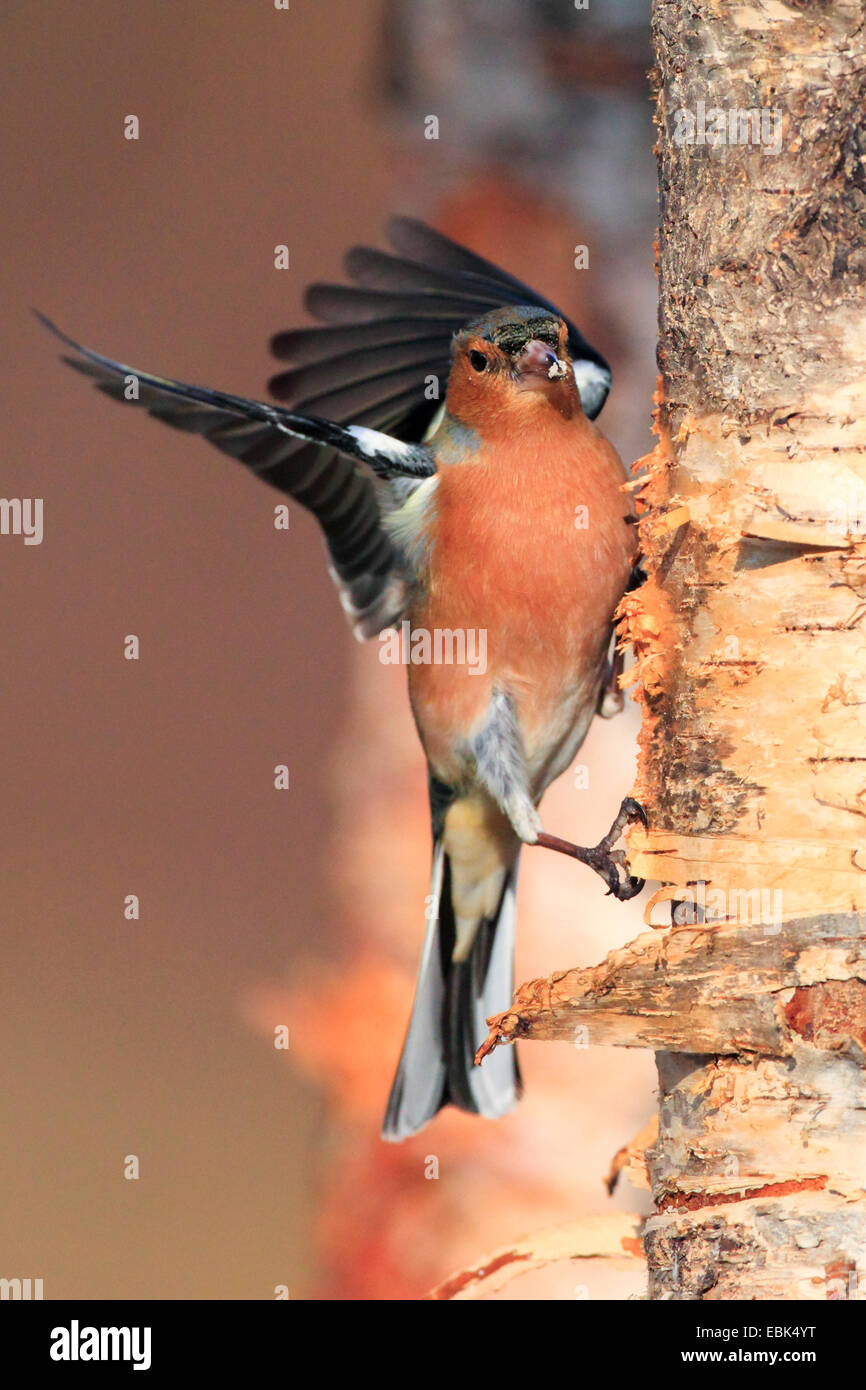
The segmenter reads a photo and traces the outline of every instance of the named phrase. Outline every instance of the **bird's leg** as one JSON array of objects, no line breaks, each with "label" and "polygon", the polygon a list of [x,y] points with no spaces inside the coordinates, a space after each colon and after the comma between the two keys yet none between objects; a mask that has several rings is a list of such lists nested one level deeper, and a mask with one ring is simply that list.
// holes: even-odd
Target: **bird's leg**
[{"label": "bird's leg", "polygon": [[623,800],[620,810],[607,835],[595,847],[581,847],[543,831],[538,834],[536,844],[570,856],[589,866],[602,877],[608,886],[608,892],[623,901],[633,897],[643,889],[645,880],[630,875],[627,870],[625,852],[614,848],[626,825],[639,821],[646,827],[647,819],[644,810],[634,798],[628,797]]},{"label": "bird's leg", "polygon": [[595,847],[582,847],[545,832],[529,790],[523,744],[513,700],[504,690],[495,689],[484,725],[467,749],[474,761],[477,780],[502,809],[519,838],[526,844],[537,844],[575,858],[588,865],[606,881],[609,893],[621,900],[627,900],[641,891],[645,881],[628,874],[624,850],[614,848],[625,826],[635,821],[647,824],[645,813],[637,801],[629,797],[623,801],[618,815],[606,836]]}]

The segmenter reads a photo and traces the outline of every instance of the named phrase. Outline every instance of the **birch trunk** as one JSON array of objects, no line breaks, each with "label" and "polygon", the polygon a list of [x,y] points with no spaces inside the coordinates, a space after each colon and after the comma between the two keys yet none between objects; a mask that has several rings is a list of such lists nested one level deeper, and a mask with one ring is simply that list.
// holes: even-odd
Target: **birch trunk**
[{"label": "birch trunk", "polygon": [[490,1042],[521,1036],[568,1038],[657,1049],[661,1096],[658,1137],[646,1154],[656,1211],[644,1229],[652,1299],[814,1299],[866,1297],[866,1178],[866,859],[866,161],[866,33],[862,0],[804,5],[791,0],[655,0],[661,217],[658,439],[640,495],[648,583],[623,605],[644,712],[637,795],[649,813],[649,830],[631,833],[631,871],[666,885],[654,900],[680,899],[680,928],[640,939],[592,971],[574,971],[522,987],[510,1012],[494,1023]]}]

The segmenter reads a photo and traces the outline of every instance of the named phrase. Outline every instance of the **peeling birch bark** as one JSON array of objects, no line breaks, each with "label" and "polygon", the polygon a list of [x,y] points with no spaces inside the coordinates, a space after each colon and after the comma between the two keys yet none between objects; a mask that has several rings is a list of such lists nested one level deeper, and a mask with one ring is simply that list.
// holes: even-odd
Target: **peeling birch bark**
[{"label": "peeling birch bark", "polygon": [[851,1055],[859,1063],[866,1061],[866,915],[802,919],[768,931],[748,925],[681,928],[664,934],[648,933],[611,954],[599,966],[562,972],[520,985],[510,1009],[490,1020],[490,1033],[479,1054],[481,1058],[499,1044],[520,1039],[564,1041],[585,1046],[609,1045],[703,1054],[790,1057],[802,1041]]},{"label": "peeling birch bark", "polygon": [[659,1132],[658,1116],[653,1116],[634,1139],[615,1154],[604,1182],[610,1196],[613,1194],[621,1177],[625,1177],[636,1188],[650,1189],[650,1184],[646,1154],[650,1146],[657,1141]]},{"label": "peeling birch bark", "polygon": [[696,926],[641,937],[591,970],[571,970],[520,987],[510,1010],[494,1020],[482,1053],[517,1036],[656,1048],[661,1090],[658,1138],[645,1152],[656,1212],[644,1227],[652,1299],[866,1299],[866,801],[866,28],[862,0],[654,0],[660,200],[660,377],[654,424],[659,441],[636,488],[647,584],[622,601],[623,631],[636,652],[636,692],[644,713],[636,794],[648,812],[649,828],[630,832],[630,871],[665,885],[656,899],[699,899]]},{"label": "peeling birch bark", "polygon": [[866,1265],[866,919],[860,915],[796,921],[768,934],[749,924],[645,934],[594,968],[564,972],[520,986],[511,1009],[494,1019],[483,1052],[517,1038],[657,1048],[662,1097],[657,1137],[646,1132],[617,1156],[611,1176],[622,1169],[641,1186],[644,1156],[657,1213],[644,1229],[652,1298],[865,1298],[866,1290],[858,1274]]},{"label": "peeling birch bark", "polygon": [[592,1298],[592,1287],[582,1285],[584,1267],[593,1261],[604,1260],[615,1270],[627,1270],[632,1276],[640,1268],[642,1281],[644,1256],[640,1236],[641,1218],[634,1214],[617,1212],[607,1215],[591,1217],[533,1235],[485,1256],[473,1267],[459,1271],[434,1289],[427,1297],[432,1300],[466,1301],[487,1299],[529,1274],[547,1267],[564,1263],[572,1265],[572,1278],[580,1292],[571,1292],[572,1297]]},{"label": "peeling birch bark", "polygon": [[847,1056],[834,1057],[800,1046],[789,1061],[763,1059],[749,1064],[734,1058],[701,1059],[661,1054],[658,1059],[662,1093],[659,1140],[647,1155],[657,1214],[648,1220],[643,1237],[650,1269],[651,1299],[861,1300],[866,1296],[862,1276],[866,1251],[863,1184],[866,1129],[862,1064]]},{"label": "peeling birch bark", "polygon": [[[653,17],[659,81],[657,120],[662,220],[659,249],[661,386],[656,421],[659,444],[649,459],[641,534],[651,581],[625,604],[627,630],[638,652],[638,693],[644,705],[638,797],[652,809],[651,831],[631,835],[631,871],[669,884],[708,881],[714,889],[749,888],[783,892],[785,917],[866,907],[866,645],[866,223],[866,47],[861,0],[812,5],[656,0]],[[732,119],[763,111],[780,145],[728,143]],[[726,144],[684,143],[701,104],[724,115]]]},{"label": "peeling birch bark", "polygon": [[[709,917],[737,924],[635,946],[623,972],[636,987],[626,1004],[640,1044],[657,1046],[662,1093],[659,1138],[646,1154],[656,1209],[645,1232],[652,1298],[864,1298],[866,1261],[866,995],[862,911],[866,905],[866,165],[866,31],[861,0],[802,6],[789,0],[655,0],[661,214],[658,439],[640,495],[648,585],[626,601],[626,626],[638,653],[638,695],[644,707],[637,795],[649,812],[650,830],[630,836],[631,872],[672,885],[676,897],[703,886]],[[722,113],[724,143],[688,143],[690,112],[698,135],[699,102]],[[732,143],[753,111],[768,113],[757,144]],[[654,954],[663,982],[639,981]]]}]

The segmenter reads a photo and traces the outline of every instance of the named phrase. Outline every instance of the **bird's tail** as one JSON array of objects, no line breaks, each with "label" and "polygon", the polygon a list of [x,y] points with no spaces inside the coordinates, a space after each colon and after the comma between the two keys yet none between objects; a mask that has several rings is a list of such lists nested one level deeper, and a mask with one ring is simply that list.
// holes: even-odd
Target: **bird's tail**
[{"label": "bird's tail", "polygon": [[479,1067],[474,1066],[475,1052],[488,1033],[486,1018],[509,1007],[512,998],[517,863],[508,872],[495,918],[482,920],[466,960],[454,962],[451,958],[456,933],[451,899],[449,862],[441,844],[435,845],[427,928],[411,1018],[389,1099],[382,1131],[385,1140],[399,1141],[419,1131],[447,1104],[494,1119],[510,1111],[519,1099],[521,1084],[514,1046],[498,1049]]}]

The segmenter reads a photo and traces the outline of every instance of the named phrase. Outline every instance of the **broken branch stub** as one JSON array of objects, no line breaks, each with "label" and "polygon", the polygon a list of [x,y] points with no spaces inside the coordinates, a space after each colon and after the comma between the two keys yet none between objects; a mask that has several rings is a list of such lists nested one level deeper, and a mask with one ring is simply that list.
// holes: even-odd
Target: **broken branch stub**
[{"label": "broken branch stub", "polygon": [[866,915],[797,920],[779,928],[737,925],[682,927],[665,934],[647,933],[612,953],[598,966],[565,971],[520,985],[510,1009],[489,1020],[490,1032],[478,1055],[479,1062],[498,1045],[520,1039],[565,1041],[585,1045],[611,1045],[700,1054],[790,1056],[799,1040],[830,1050],[845,1051],[862,1061],[866,1055]]}]

